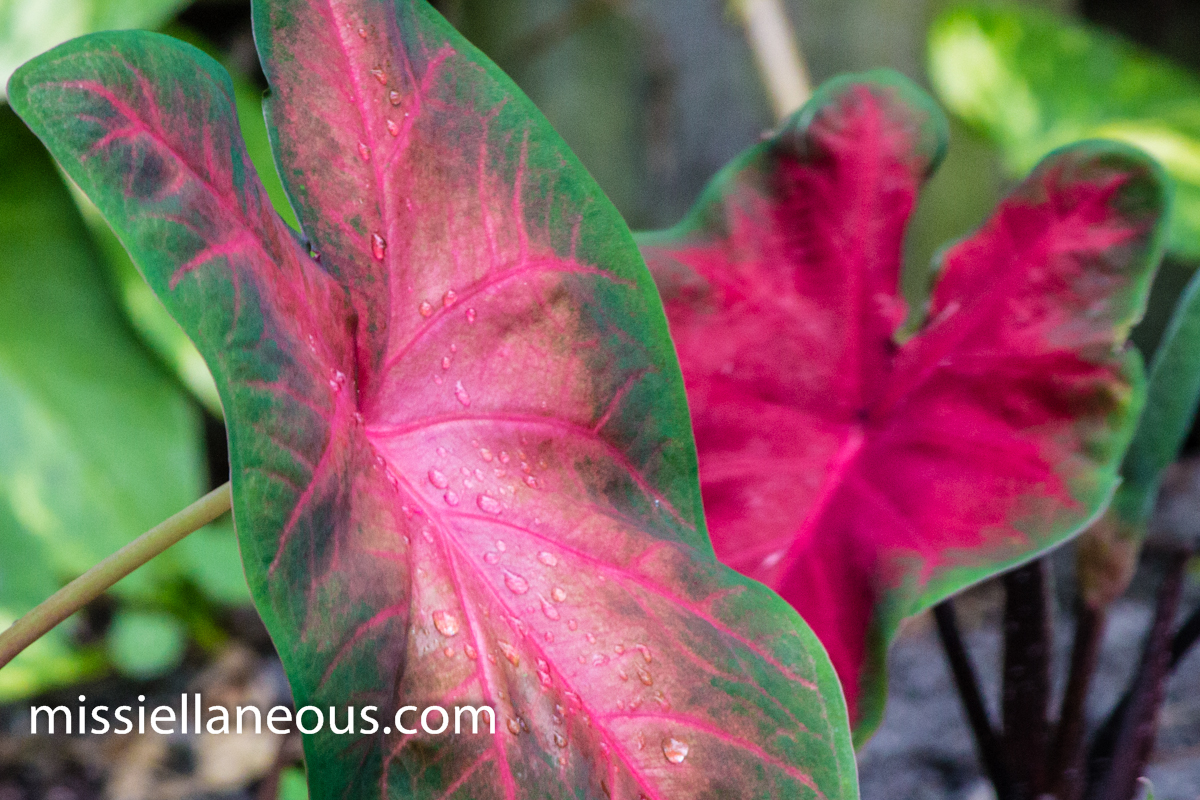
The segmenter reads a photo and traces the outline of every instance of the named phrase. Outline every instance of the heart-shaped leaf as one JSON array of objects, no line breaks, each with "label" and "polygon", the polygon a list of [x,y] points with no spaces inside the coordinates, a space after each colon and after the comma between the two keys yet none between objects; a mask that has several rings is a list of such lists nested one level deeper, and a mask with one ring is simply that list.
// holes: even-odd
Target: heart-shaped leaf
[{"label": "heart-shaped leaf", "polygon": [[1170,246],[1173,252],[1192,258],[1200,256],[1200,79],[1169,61],[1102,30],[1076,24],[1043,9],[1019,5],[985,6],[972,4],[947,11],[933,23],[928,40],[930,80],[947,108],[998,145],[1011,176],[1023,176],[1051,150],[1081,139],[1096,137],[1128,142],[1158,158],[1177,186],[1171,221]]},{"label": "heart-shaped leaf", "polygon": [[[152,285],[199,346],[214,373],[229,425],[235,516],[252,593],[283,658],[298,706],[334,707],[344,729],[347,705],[378,707],[379,729],[305,736],[309,781],[315,797],[498,798],[857,797],[855,768],[841,689],[821,646],[785,602],[716,562],[705,532],[684,390],[653,284],[620,217],[527,99],[423,2],[362,0],[342,3],[255,3],[256,36],[273,92],[268,111],[281,171],[313,253],[273,213],[237,135],[231,85],[216,63],[186,45],[151,34],[102,34],[67,44],[17,71],[12,102],[108,218]],[[394,731],[393,712],[404,706],[494,707],[497,731],[439,735]]]},{"label": "heart-shaped leaf", "polygon": [[1092,143],[1065,150],[1039,167],[978,232],[946,253],[925,326],[903,345],[893,337],[907,315],[899,287],[903,235],[921,183],[936,165],[945,141],[945,121],[925,95],[900,76],[877,73],[830,82],[780,133],[746,153],[720,175],[691,217],[675,230],[645,238],[643,250],[663,294],[692,405],[706,510],[718,555],[724,562],[771,586],[795,606],[822,640],[842,678],[859,738],[871,731],[882,710],[884,652],[901,618],[1068,538],[1106,502],[1142,401],[1140,360],[1122,350],[1130,324],[1139,316],[1158,255],[1158,223],[1165,197],[1154,165],[1121,145]]}]

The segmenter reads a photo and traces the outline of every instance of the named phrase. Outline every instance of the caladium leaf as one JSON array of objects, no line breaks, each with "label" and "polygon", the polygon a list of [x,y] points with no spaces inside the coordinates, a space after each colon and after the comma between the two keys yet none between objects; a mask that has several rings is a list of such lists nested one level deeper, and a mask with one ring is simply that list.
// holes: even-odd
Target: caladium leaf
[{"label": "caladium leaf", "polygon": [[1195,421],[1200,400],[1200,278],[1200,274],[1193,277],[1177,303],[1174,314],[1156,350],[1149,376],[1145,409],[1121,468],[1122,481],[1105,516],[1080,540],[1077,555],[1077,576],[1084,601],[1096,608],[1107,606],[1124,593],[1133,577],[1142,545],[1147,533],[1166,469],[1176,460]]},{"label": "caladium leaf", "polygon": [[687,385],[695,427],[706,511],[718,555],[724,562],[774,588],[796,607],[822,640],[842,677],[858,737],[869,733],[881,713],[885,648],[901,618],[1064,540],[1095,514],[1108,497],[1142,399],[1140,360],[1122,349],[1131,323],[1140,315],[1159,250],[1163,189],[1153,162],[1118,144],[1090,143],[1065,150],[1042,164],[975,235],[946,252],[925,325],[902,345],[893,337],[907,315],[899,289],[902,238],[921,183],[936,165],[945,140],[945,121],[926,96],[899,75],[876,73],[832,81],[776,135],[745,153],[718,177],[693,214],[676,229],[644,238],[643,251],[662,292]]},{"label": "caladium leaf", "polygon": [[1098,28],[1081,25],[1042,9],[1012,4],[993,6],[969,4],[944,12],[931,27],[928,43],[930,79],[941,101],[954,113],[997,145],[1012,176],[1022,176],[1050,151],[1071,142],[1093,137],[1125,141],[1157,157],[1176,184],[1169,245],[1173,252],[1191,258],[1200,257],[1200,79],[1170,61]]},{"label": "caladium leaf", "polygon": [[[376,706],[377,730],[305,736],[309,782],[315,797],[495,798],[857,797],[855,768],[841,687],[819,643],[785,602],[718,563],[706,537],[684,390],[654,286],[620,217],[527,99],[423,2],[256,3],[256,37],[273,92],[268,111],[281,173],[309,240],[303,243],[273,213],[238,137],[229,81],[214,62],[188,46],[151,34],[102,34],[69,43],[17,71],[11,89],[12,103],[109,219],[153,287],[199,346],[217,381],[229,429],[235,517],[250,587],[286,667],[297,705],[337,710],[337,728],[345,729],[347,706]],[[392,713],[405,706],[494,707],[497,731],[438,735],[396,731]]]}]

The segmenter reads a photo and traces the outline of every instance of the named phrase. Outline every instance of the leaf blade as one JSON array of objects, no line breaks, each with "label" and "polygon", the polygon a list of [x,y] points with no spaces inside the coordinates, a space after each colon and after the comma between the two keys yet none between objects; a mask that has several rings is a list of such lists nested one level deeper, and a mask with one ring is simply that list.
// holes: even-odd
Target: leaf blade
[{"label": "leaf blade", "polygon": [[[1156,222],[1164,200],[1156,167],[1118,145],[1088,144],[1053,159],[1016,191],[978,234],[950,250],[925,327],[902,345],[891,339],[904,314],[898,286],[901,236],[920,181],[937,160],[940,119],[916,88],[899,79],[871,74],[835,82],[771,139],[722,172],[683,227],[643,239],[643,250],[663,293],[692,402],[708,514],[719,558],[778,590],[818,633],[842,676],[859,738],[868,734],[882,710],[884,652],[900,620],[997,571],[1021,562],[1077,531],[1107,500],[1141,400],[1139,361],[1118,352],[1141,309],[1161,248]],[[825,214],[795,212],[797,186],[819,186]],[[871,178],[907,164],[906,179],[871,184]],[[799,171],[810,174],[808,185],[779,178]],[[862,315],[874,315],[873,335],[863,337]],[[890,134],[871,134],[872,112]],[[875,209],[876,219],[855,217],[857,208]],[[857,372],[873,359],[874,372]]]},{"label": "leaf blade", "polygon": [[[651,282],[620,219],[526,100],[423,4],[363,4],[355,8],[398,28],[395,48],[429,40],[463,66],[456,79],[437,86],[444,109],[421,128],[427,159],[415,162],[441,193],[423,200],[442,210],[484,200],[495,226],[454,228],[436,213],[375,253],[374,226],[343,211],[368,193],[333,192],[317,216],[301,192],[326,188],[309,174],[298,193],[290,137],[279,124],[273,133],[295,206],[322,260],[318,266],[279,226],[236,138],[230,90],[216,65],[187,48],[150,36],[93,38],[75,46],[90,55],[70,69],[105,71],[100,54],[110,49],[169,80],[158,86],[115,83],[149,110],[187,85],[189,98],[159,128],[187,170],[164,166],[173,194],[138,180],[127,142],[105,176],[81,159],[107,132],[70,139],[71,103],[38,102],[29,88],[13,91],[18,104],[131,246],[151,284],[194,337],[212,367],[229,421],[235,516],[252,591],[284,660],[298,705],[376,705],[388,717],[398,705],[471,700],[497,708],[496,737],[313,736],[305,741],[314,796],[362,794],[493,797],[643,792],[650,797],[717,790],[740,779],[793,796],[856,797],[855,770],[839,687],[820,646],[791,610],[760,587],[715,564],[704,530],[682,387]],[[54,86],[61,64],[50,58],[18,74],[29,86]],[[499,103],[504,132],[489,137],[471,101]],[[472,126],[470,158],[433,146]],[[472,273],[453,274],[455,247],[480,258]],[[166,257],[150,247],[151,235],[180,240]],[[147,213],[173,197],[165,226]],[[34,109],[66,109],[58,122],[35,118]],[[204,227],[214,206],[226,212],[222,226]],[[290,78],[271,73],[282,105]],[[352,141],[335,163],[361,157]],[[315,235],[330,218],[338,221],[324,241]],[[295,13],[296,25],[322,19]],[[267,44],[264,56],[288,62]],[[315,88],[336,96],[340,83]]]}]

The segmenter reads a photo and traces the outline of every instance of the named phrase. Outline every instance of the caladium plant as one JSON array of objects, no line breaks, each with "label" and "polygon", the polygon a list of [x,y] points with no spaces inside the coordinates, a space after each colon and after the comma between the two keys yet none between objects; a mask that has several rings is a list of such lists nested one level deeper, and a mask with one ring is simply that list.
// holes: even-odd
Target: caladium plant
[{"label": "caladium plant", "polygon": [[[344,729],[347,705],[378,707],[379,729],[304,737],[313,797],[563,798],[857,797],[847,715],[835,672],[811,631],[779,597],[717,562],[706,533],[684,390],[655,288],[624,223],[571,153],[516,87],[421,0],[257,1],[254,30],[272,93],[266,108],[277,162],[305,236],[293,232],[274,212],[241,143],[229,78],[214,61],[179,41],[148,33],[101,33],[62,45],[20,69],[9,86],[11,103],[110,222],[148,281],[197,344],[214,374],[228,424],[235,518],[249,585],[287,671],[297,705],[329,710]],[[494,708],[496,733],[434,735],[393,731],[393,713],[405,706]]]},{"label": "caladium plant", "polygon": [[1159,170],[1147,157],[1116,143],[1088,142],[1049,156],[1002,204],[978,232],[945,252],[923,325],[905,342],[897,337],[908,311],[899,289],[903,235],[922,183],[936,167],[947,140],[946,121],[927,96],[900,76],[879,73],[833,81],[775,135],[746,152],[718,177],[691,216],[675,229],[643,238],[643,251],[662,293],[691,401],[706,511],[719,558],[778,591],[795,606],[825,644],[844,684],[857,739],[870,734],[883,709],[885,649],[902,618],[1067,539],[1106,504],[1141,407],[1144,382],[1140,358],[1124,346],[1130,327],[1140,316],[1162,246],[1165,194]]}]

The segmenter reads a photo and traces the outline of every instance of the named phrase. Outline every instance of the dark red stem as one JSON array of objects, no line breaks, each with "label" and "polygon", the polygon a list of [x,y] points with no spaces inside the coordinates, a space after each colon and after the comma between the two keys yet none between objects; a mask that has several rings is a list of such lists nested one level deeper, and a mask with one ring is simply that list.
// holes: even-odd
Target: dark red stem
[{"label": "dark red stem", "polygon": [[1086,800],[1132,800],[1137,791],[1137,782],[1149,760],[1157,729],[1157,720],[1171,666],[1172,626],[1178,609],[1188,557],[1188,552],[1179,551],[1169,555],[1167,567],[1159,592],[1155,614],[1139,668],[1125,698],[1109,718],[1097,736],[1089,758]]},{"label": "dark red stem", "polygon": [[1076,626],[1067,686],[1048,765],[1046,780],[1051,792],[1057,800],[1080,800],[1085,784],[1085,766],[1086,704],[1106,625],[1107,610],[1080,603],[1076,613]]},{"label": "dark red stem", "polygon": [[1045,560],[1038,560],[1005,574],[1003,578],[1005,593],[1003,675],[1002,685],[1003,749],[1011,783],[1013,800],[1033,800],[1041,793],[1049,744],[1049,714],[1051,683],[1050,668],[1050,651],[1052,635]]},{"label": "dark red stem", "polygon": [[933,612],[940,641],[948,660],[958,693],[975,739],[981,761],[988,776],[996,790],[998,800],[1011,800],[1008,775],[998,737],[990,719],[973,665],[964,645],[951,601],[947,600],[933,608]]}]

